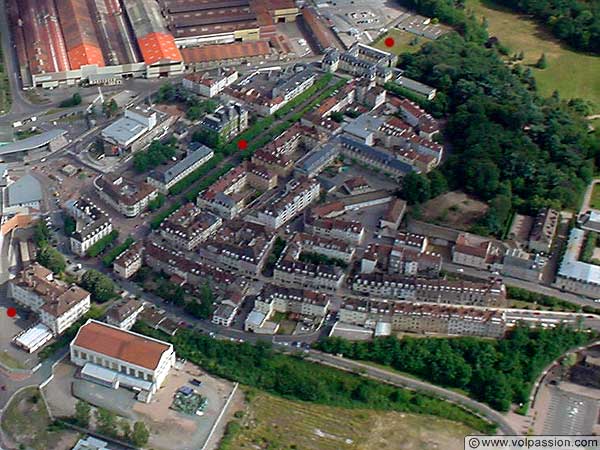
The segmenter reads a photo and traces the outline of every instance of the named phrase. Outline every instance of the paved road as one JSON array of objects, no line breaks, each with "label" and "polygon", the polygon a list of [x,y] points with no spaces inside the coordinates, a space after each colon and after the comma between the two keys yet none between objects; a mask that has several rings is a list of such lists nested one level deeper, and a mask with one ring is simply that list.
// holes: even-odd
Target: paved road
[{"label": "paved road", "polygon": [[463,406],[478,413],[489,420],[497,424],[501,433],[507,435],[514,435],[519,434],[512,427],[504,415],[484,404],[456,392],[418,380],[392,372],[377,368],[355,361],[311,350],[307,359],[318,363],[335,367],[339,369],[355,372],[358,371],[372,378],[398,386],[429,393],[438,397]]}]

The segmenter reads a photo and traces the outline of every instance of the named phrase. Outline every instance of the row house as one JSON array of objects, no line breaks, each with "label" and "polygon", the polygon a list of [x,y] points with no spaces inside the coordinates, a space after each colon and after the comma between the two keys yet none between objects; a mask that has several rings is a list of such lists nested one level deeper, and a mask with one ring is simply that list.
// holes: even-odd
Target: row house
[{"label": "row house", "polygon": [[293,242],[301,248],[301,251],[319,254],[331,258],[337,259],[349,264],[354,256],[356,249],[355,247],[341,240],[330,238],[299,232],[293,237]]},{"label": "row house", "polygon": [[354,245],[360,245],[363,241],[366,235],[366,231],[362,223],[357,221],[332,218],[315,218],[308,214],[305,218],[305,231],[309,233],[322,237],[338,239]]},{"label": "row house", "polygon": [[216,284],[222,286],[233,286],[237,284],[243,283],[235,276],[228,271],[214,265],[197,261],[186,257],[183,253],[165,247],[153,242],[146,243],[144,251],[144,263],[157,272],[162,271],[169,275],[175,275],[182,279],[184,283],[188,283],[195,286],[204,285],[208,280],[212,280]]},{"label": "row house", "polygon": [[357,274],[351,281],[351,290],[383,298],[438,303],[501,307],[506,305],[506,288],[500,279],[491,279],[486,282],[470,282],[462,280],[430,279],[410,277],[394,274],[372,273],[368,274]]},{"label": "row house", "polygon": [[235,220],[227,223],[214,238],[207,242],[198,252],[201,257],[228,271],[234,271],[241,275],[255,278],[259,276],[268,258],[271,249],[276,237],[275,233],[261,225],[239,220]]},{"label": "row house", "polygon": [[504,337],[507,327],[506,313],[500,310],[458,307],[443,305],[426,304],[399,302],[394,303],[366,300],[347,300],[339,311],[339,318],[340,322],[372,328],[381,322],[391,324],[391,330],[397,332],[406,332],[422,334],[436,334],[498,338]]},{"label": "row house", "polygon": [[322,318],[326,316],[330,305],[329,295],[311,290],[307,289],[298,289],[278,286],[271,284],[266,284],[262,289],[259,294],[254,297],[254,310],[259,311],[269,317],[274,312],[297,314],[303,316],[317,317]]}]

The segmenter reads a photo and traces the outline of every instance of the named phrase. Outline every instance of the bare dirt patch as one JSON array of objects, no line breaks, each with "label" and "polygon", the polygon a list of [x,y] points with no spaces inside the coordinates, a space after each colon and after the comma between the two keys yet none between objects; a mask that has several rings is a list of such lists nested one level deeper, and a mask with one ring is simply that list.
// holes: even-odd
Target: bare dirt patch
[{"label": "bare dirt patch", "polygon": [[422,219],[425,221],[464,230],[469,230],[487,211],[488,205],[460,191],[452,191],[437,197],[425,203],[422,207]]}]

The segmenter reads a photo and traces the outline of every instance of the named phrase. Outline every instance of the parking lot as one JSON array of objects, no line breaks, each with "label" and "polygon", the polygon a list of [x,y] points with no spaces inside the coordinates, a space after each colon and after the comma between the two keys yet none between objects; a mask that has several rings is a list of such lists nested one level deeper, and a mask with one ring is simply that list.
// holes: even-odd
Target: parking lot
[{"label": "parking lot", "polygon": [[[12,339],[18,334],[32,325],[34,317],[27,311],[17,305],[12,300],[7,297],[7,285],[5,284],[0,287],[0,362],[9,368],[18,369],[28,369],[32,368],[38,363],[38,359],[34,354],[30,354],[18,348],[12,343]],[[13,318],[7,316],[7,309],[14,306],[17,310],[17,315]]]},{"label": "parking lot", "polygon": [[[116,390],[108,388],[86,380],[75,378],[77,368],[65,361],[56,367],[54,380],[44,389],[51,410],[57,415],[72,415],[77,398],[82,399],[93,405],[111,410],[118,414],[133,421],[138,420],[144,421],[151,432],[148,448],[171,450],[187,450],[201,448],[232,390],[232,385],[225,381],[207,375],[194,365],[187,363],[180,368],[174,368],[168,376],[165,384],[148,404],[135,400],[135,392],[123,388]],[[209,400],[202,416],[184,414],[170,409],[175,393],[183,386],[191,387],[199,394]],[[195,386],[189,382],[193,379],[201,380],[201,386]]]},{"label": "parking lot", "polygon": [[598,401],[572,392],[566,392],[555,386],[548,386],[550,396],[546,418],[543,429],[543,434],[566,435],[591,435],[598,414]]}]

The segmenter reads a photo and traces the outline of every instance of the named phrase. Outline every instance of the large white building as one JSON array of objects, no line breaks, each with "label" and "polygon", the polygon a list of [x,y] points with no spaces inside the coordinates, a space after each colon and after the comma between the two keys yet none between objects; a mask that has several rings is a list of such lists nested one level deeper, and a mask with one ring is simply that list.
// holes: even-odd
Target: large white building
[{"label": "large white building", "polygon": [[18,303],[30,309],[39,315],[41,322],[48,327],[54,335],[59,335],[70,327],[90,309],[90,293],[74,284],[68,284],[56,279],[51,271],[36,262],[23,271],[9,283],[8,295]]},{"label": "large white building", "polygon": [[276,229],[282,226],[292,219],[306,208],[318,198],[320,194],[320,182],[310,179],[305,179],[300,182],[293,180],[289,183],[287,190],[273,200],[262,210],[258,214],[258,221],[266,226]]},{"label": "large white building", "polygon": [[82,367],[81,373],[82,377],[112,388],[127,387],[139,392],[138,399],[149,403],[152,397],[162,385],[175,363],[176,357],[172,344],[148,337],[94,320],[90,320],[80,328],[75,338],[70,345],[70,353],[71,361],[76,365]]},{"label": "large white building", "polygon": [[600,266],[579,260],[580,254],[585,241],[586,235],[585,231],[574,227],[571,231],[564,256],[558,270],[554,286],[559,289],[591,297],[600,297]]}]

